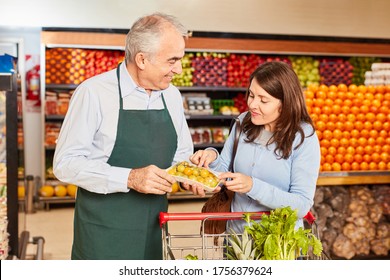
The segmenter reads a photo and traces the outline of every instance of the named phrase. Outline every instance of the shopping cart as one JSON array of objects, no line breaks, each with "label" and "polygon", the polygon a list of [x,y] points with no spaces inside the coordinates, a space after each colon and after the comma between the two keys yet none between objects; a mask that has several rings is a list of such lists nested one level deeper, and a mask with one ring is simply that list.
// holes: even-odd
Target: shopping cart
[{"label": "shopping cart", "polygon": [[[226,259],[225,253],[226,247],[226,241],[229,237],[229,233],[215,234],[206,234],[204,231],[204,223],[208,220],[237,220],[242,219],[243,214],[249,214],[246,212],[190,213],[171,213],[161,212],[159,217],[162,230],[163,253],[163,257],[165,260],[186,259],[193,257],[202,260],[221,260]],[[198,234],[189,233],[173,234],[169,233],[168,228],[168,222],[172,222],[175,221],[200,221]],[[305,228],[311,228],[313,234],[320,240],[315,218],[310,211],[304,218],[304,224]],[[309,252],[307,255],[298,257],[301,259],[329,259],[324,252],[320,257],[315,256]],[[270,212],[251,212],[251,219],[257,220],[261,219],[262,215],[268,215]]]}]

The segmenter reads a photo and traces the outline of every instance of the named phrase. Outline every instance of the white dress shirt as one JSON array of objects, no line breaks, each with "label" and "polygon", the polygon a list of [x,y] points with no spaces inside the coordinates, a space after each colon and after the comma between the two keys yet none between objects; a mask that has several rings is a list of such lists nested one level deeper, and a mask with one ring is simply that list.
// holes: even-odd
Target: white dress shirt
[{"label": "white dress shirt", "polygon": [[[119,111],[119,95],[116,69],[95,76],[85,81],[77,87],[71,99],[69,109],[65,117],[57,143],[53,163],[53,170],[56,177],[61,181],[79,186],[95,193],[103,193],[128,192],[127,181],[131,169],[111,166],[107,162],[113,149],[116,137]],[[193,152],[193,144],[184,113],[182,97],[178,89],[171,85],[166,89],[161,91],[153,91],[149,97],[144,89],[137,86],[129,74],[123,62],[120,70],[120,82],[122,93],[124,109],[135,110],[164,109],[161,95],[163,95],[177,134],[177,149],[172,164],[184,160],[188,161]],[[160,134],[156,130],[155,138]]]}]

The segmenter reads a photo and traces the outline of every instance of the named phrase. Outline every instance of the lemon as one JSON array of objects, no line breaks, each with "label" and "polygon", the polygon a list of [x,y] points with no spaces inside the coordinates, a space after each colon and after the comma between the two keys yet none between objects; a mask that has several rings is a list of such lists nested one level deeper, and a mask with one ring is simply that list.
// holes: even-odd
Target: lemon
[{"label": "lemon", "polygon": [[51,197],[53,196],[55,192],[54,191],[54,187],[49,185],[45,185],[41,187],[39,191],[40,195],[44,197]]}]

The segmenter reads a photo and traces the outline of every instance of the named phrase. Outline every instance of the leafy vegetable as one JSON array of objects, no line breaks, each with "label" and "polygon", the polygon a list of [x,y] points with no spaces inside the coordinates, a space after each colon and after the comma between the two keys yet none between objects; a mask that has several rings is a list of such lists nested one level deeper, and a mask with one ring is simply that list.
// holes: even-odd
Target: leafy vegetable
[{"label": "leafy vegetable", "polygon": [[[229,255],[232,251],[240,253],[239,251],[234,249],[233,244],[243,244],[244,242],[252,245],[251,249],[244,247],[246,251],[251,253],[239,254],[237,256],[244,256],[248,259],[279,260],[293,260],[302,255],[306,255],[311,248],[314,255],[320,256],[323,248],[320,241],[311,231],[311,229],[306,229],[300,228],[296,230],[295,226],[298,218],[297,211],[292,210],[291,207],[276,208],[268,215],[264,215],[259,222],[251,221],[250,215],[245,214],[243,218],[248,224],[245,228],[241,241],[236,234],[231,234],[229,239],[232,244],[233,250],[228,248],[227,258],[232,259]],[[248,242],[248,233],[252,242]]]},{"label": "leafy vegetable", "polygon": [[196,255],[194,256],[191,254],[187,254],[189,255],[185,256],[185,259],[188,260],[198,260],[198,257]]}]

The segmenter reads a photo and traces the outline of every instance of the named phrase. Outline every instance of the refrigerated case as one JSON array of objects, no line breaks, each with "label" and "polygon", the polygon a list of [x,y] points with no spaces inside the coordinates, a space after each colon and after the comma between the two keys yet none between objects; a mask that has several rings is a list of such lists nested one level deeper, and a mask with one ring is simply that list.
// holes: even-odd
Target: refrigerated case
[{"label": "refrigerated case", "polygon": [[14,256],[18,256],[18,242],[19,234],[18,230],[19,226],[17,189],[18,183],[18,175],[17,171],[18,165],[17,134],[17,88],[16,73],[0,73],[0,165],[1,203],[1,258],[4,259]]}]

